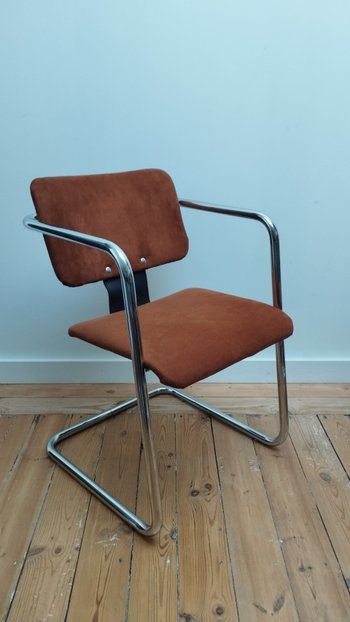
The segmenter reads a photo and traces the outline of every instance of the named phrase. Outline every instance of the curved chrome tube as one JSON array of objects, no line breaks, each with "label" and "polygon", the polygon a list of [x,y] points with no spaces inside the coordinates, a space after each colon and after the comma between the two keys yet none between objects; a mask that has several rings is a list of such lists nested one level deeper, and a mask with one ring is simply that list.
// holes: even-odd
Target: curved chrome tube
[{"label": "curved chrome tube", "polygon": [[[120,247],[111,241],[79,232],[58,227],[43,223],[34,216],[26,216],[23,221],[25,226],[30,229],[38,232],[71,242],[93,247],[109,254],[115,262],[119,270],[130,341],[131,355],[139,409],[142,439],[146,458],[145,462],[146,466],[152,517],[152,524],[148,525],[117,501],[113,509],[136,529],[145,535],[153,535],[159,531],[161,523],[161,507],[160,494],[150,421],[149,402],[143,360],[141,337],[137,308],[137,300],[133,272],[126,254]],[[49,441],[48,450],[49,455],[98,496],[111,507],[107,491],[98,492],[99,487],[57,451],[55,445],[66,437],[76,433],[87,426],[79,424],[66,431],[58,435]],[[100,419],[110,416],[102,413]]]},{"label": "curved chrome tube", "polygon": [[[197,408],[206,414],[220,421],[252,438],[252,439],[260,442],[268,446],[277,446],[284,442],[288,433],[288,413],[285,388],[285,383],[283,383],[283,378],[278,378],[279,417],[279,429],[276,435],[272,436],[266,434],[250,426],[219,409],[208,404],[181,390],[172,387],[162,386],[149,392],[150,398],[165,394],[178,398],[193,407]],[[283,368],[279,362],[276,367],[282,372]],[[278,349],[282,344],[278,344]]]},{"label": "curved chrome tube", "polygon": [[[282,296],[280,254],[279,235],[276,226],[268,216],[260,212],[239,209],[232,207],[227,207],[215,206],[204,203],[198,204],[194,202],[181,199],[178,203],[184,207],[202,211],[255,220],[263,224],[268,231],[270,243],[270,255],[273,305],[282,310]],[[241,423],[220,414],[219,418],[229,424],[265,444],[273,446],[281,444],[286,439],[289,427],[288,416],[288,406],[284,346],[284,342],[279,342],[275,346],[277,384],[279,407],[279,414],[280,426],[278,434],[274,437],[267,436]],[[218,417],[218,413],[213,411],[212,414]]]},{"label": "curved chrome tube", "polygon": [[254,220],[261,222],[266,228],[268,232],[270,241],[271,276],[272,278],[272,291],[273,305],[282,309],[282,294],[281,279],[280,256],[280,251],[278,230],[270,218],[266,215],[260,212],[238,209],[236,208],[215,206],[203,203],[199,204],[194,202],[180,199],[179,204],[184,207],[202,211],[210,212],[237,217]]}]

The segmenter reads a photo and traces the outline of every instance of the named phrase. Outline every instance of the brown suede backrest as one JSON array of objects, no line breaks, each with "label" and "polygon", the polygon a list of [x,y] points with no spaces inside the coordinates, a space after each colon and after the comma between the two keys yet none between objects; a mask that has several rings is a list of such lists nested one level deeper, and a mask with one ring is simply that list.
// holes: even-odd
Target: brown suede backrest
[{"label": "brown suede backrest", "polygon": [[[183,224],[175,188],[169,175],[158,169],[150,169],[129,172],[80,176],[39,178],[32,181],[31,194],[40,222],[79,231],[110,240],[119,245],[127,255],[134,271],[152,267],[180,259],[185,256],[188,250],[188,240]],[[57,277],[66,285],[74,286],[115,276],[118,272],[113,261],[106,253],[80,245],[45,236],[46,245]],[[106,266],[112,267],[112,272],[106,272]]]}]

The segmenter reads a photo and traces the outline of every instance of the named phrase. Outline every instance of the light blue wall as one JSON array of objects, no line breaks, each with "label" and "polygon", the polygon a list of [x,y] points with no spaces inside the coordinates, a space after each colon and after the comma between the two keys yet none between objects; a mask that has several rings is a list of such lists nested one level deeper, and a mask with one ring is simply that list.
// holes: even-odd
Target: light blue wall
[{"label": "light blue wall", "polygon": [[[350,100],[350,4],[344,0],[284,0],[216,0],[138,0],[83,0],[43,1],[3,0],[0,23],[1,103],[1,205],[2,227],[0,255],[2,303],[0,371],[3,381],[42,381],[57,378],[76,380],[90,378],[90,360],[108,361],[99,367],[101,379],[108,378],[109,356],[65,336],[68,324],[105,311],[105,295],[99,285],[79,290],[64,289],[54,278],[40,238],[22,228],[22,217],[32,210],[28,187],[34,176],[106,172],[158,166],[172,174],[180,196],[266,211],[276,222],[281,235],[285,307],[295,320],[295,336],[287,342],[290,377],[295,380],[349,381],[350,367],[349,310]],[[166,267],[151,273],[151,287],[155,297],[184,285],[206,285],[268,300],[270,295],[265,237],[257,225],[184,214],[194,249],[184,265]],[[254,363],[255,379],[269,380],[268,351]],[[250,379],[247,366],[240,372],[230,372],[221,379]],[[218,273],[209,254],[216,243],[215,261],[223,273]],[[203,240],[206,256],[199,253],[198,241]],[[55,361],[75,365],[54,365]]]}]

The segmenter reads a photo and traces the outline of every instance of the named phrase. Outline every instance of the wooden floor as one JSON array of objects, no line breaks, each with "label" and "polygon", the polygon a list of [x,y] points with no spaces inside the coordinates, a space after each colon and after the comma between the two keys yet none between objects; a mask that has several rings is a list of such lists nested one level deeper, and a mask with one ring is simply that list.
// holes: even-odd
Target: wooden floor
[{"label": "wooden floor", "polygon": [[[0,396],[0,607],[3,620],[11,622],[248,622],[263,621],[341,622],[350,621],[350,385],[292,385],[289,390],[291,418],[290,438],[280,449],[269,449],[167,397],[157,398],[152,405],[164,518],[160,536],[147,540],[132,531],[45,456],[46,440],[59,429],[130,395],[129,385],[31,385],[2,385]],[[147,502],[137,419],[134,413],[120,416],[67,441],[64,450],[122,500],[147,518]],[[208,385],[193,386],[189,391],[266,429],[273,424],[276,404],[272,385]]]}]

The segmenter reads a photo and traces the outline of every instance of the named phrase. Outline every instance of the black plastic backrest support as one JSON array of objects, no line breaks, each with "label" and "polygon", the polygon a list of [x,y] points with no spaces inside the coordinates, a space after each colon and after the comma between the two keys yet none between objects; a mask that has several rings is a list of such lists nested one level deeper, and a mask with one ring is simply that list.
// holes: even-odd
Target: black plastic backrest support
[{"label": "black plastic backrest support", "polygon": [[[124,305],[120,277],[118,276],[103,281],[108,293],[109,299],[109,307],[110,313],[118,311],[124,310]],[[144,271],[138,271],[134,273],[135,284],[137,299],[137,303],[139,306],[144,304],[150,302],[147,279],[146,272]]]}]

